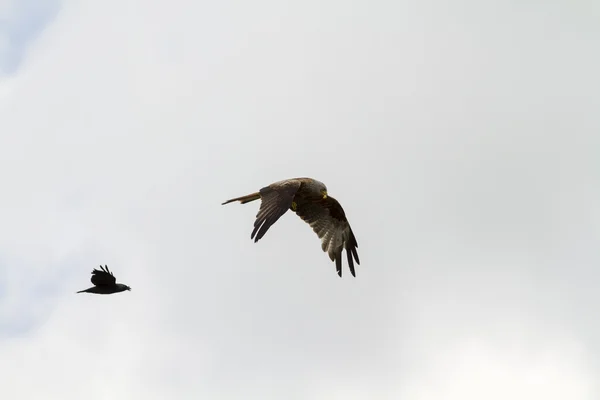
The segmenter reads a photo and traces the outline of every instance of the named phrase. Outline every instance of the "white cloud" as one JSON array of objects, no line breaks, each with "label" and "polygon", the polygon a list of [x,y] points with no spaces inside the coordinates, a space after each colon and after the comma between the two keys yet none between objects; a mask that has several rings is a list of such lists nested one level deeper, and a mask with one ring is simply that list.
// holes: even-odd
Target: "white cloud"
[{"label": "white cloud", "polygon": [[[0,105],[0,322],[0,373],[6,380],[2,392],[21,398],[104,399],[224,398],[267,399],[395,398],[400,393],[415,399],[481,395],[484,383],[500,379],[506,387],[495,392],[516,399],[565,394],[572,400],[598,398],[598,388],[592,385],[600,367],[590,361],[600,356],[597,284],[600,182],[597,167],[600,56],[595,51],[600,33],[587,12],[548,5],[538,10],[522,4],[493,9],[465,2],[446,9],[436,2],[412,4],[237,2],[202,3],[182,1],[168,3],[127,1],[69,2],[33,46]],[[356,277],[339,279],[313,232],[293,215],[285,215],[257,245],[249,239],[258,204],[220,206],[227,198],[252,192],[273,181],[295,176],[312,176],[327,183],[330,194],[341,201],[357,236],[361,261]],[[102,262],[133,291],[106,297],[73,294],[89,286],[89,273]],[[514,343],[497,334],[497,328],[515,332]],[[535,379],[552,380],[555,386],[540,387]]]},{"label": "white cloud", "polygon": [[519,340],[510,340],[505,343],[478,338],[467,338],[431,357],[423,371],[413,374],[400,392],[401,397],[419,400],[440,399],[485,399],[528,398],[561,399],[567,398],[594,399],[595,377],[590,371],[586,359],[587,354],[581,346],[564,340],[544,340],[542,335],[533,338],[525,332],[520,332]]}]

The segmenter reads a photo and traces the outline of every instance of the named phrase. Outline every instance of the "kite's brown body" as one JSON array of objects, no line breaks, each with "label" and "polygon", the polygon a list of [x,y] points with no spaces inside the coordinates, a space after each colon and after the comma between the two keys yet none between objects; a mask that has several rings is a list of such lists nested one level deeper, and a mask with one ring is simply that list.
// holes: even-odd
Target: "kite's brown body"
[{"label": "kite's brown body", "polygon": [[255,242],[261,239],[268,230],[282,215],[291,210],[311,226],[322,242],[322,250],[328,253],[331,260],[335,261],[338,275],[342,277],[342,251],[346,249],[349,268],[352,275],[355,276],[354,261],[360,264],[357,252],[358,244],[343,209],[337,200],[328,196],[326,187],[323,183],[311,178],[294,178],[273,183],[263,188],[258,192],[228,200],[222,204],[238,201],[242,204],[261,199],[261,205],[254,224],[254,229],[251,235]]}]

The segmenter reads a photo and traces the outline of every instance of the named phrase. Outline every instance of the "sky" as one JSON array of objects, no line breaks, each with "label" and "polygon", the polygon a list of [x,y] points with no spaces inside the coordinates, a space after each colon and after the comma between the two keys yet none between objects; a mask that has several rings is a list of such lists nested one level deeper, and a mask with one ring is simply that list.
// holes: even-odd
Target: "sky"
[{"label": "sky", "polygon": [[57,11],[59,6],[59,0],[0,0],[0,77],[5,77],[18,69],[28,46],[39,35],[41,30],[49,23],[51,22]]},{"label": "sky", "polygon": [[[3,0],[0,4],[0,370],[3,395],[21,399],[354,399],[464,400],[545,399],[600,399],[600,253],[597,248],[600,235],[600,75],[600,6],[593,1],[395,1],[218,2],[114,0],[62,0],[15,9],[17,2]],[[251,193],[277,180],[302,176],[317,178],[343,206],[358,241],[361,264],[354,279],[345,264],[341,280],[310,227],[290,212],[282,217],[257,244],[249,238],[259,203],[220,205],[226,199]],[[91,286],[89,273],[102,263],[133,290],[109,296],[74,293]]]}]

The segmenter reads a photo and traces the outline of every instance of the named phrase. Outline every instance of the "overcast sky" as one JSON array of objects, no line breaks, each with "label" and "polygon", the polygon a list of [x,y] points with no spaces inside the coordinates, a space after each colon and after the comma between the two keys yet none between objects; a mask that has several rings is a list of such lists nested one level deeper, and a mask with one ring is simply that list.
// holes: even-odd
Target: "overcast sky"
[{"label": "overcast sky", "polygon": [[[175,1],[85,0],[44,3],[45,15],[34,6],[14,13],[16,1],[0,1],[0,382],[4,399],[332,399],[485,400],[596,400],[600,398],[600,5],[593,1]],[[293,213],[285,214],[257,244],[249,240],[259,203],[220,205],[272,182],[305,175],[326,182],[330,194],[342,203],[359,243],[360,266],[354,279],[344,264],[342,280],[320,245],[318,237]],[[74,293],[89,287],[92,268],[106,264],[133,291],[107,296]],[[34,19],[31,30],[20,29]]]}]

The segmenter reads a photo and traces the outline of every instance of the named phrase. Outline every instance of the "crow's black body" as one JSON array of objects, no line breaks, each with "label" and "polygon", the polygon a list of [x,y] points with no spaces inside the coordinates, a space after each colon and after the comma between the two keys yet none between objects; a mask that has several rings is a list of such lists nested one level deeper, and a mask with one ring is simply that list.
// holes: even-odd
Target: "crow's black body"
[{"label": "crow's black body", "polygon": [[101,270],[93,269],[91,281],[94,285],[94,286],[85,290],[79,291],[76,293],[80,293],[87,292],[85,293],[104,294],[110,294],[117,293],[125,291],[129,291],[132,289],[128,286],[120,283],[116,283],[116,279],[112,273],[105,264],[105,267],[100,266]]}]

